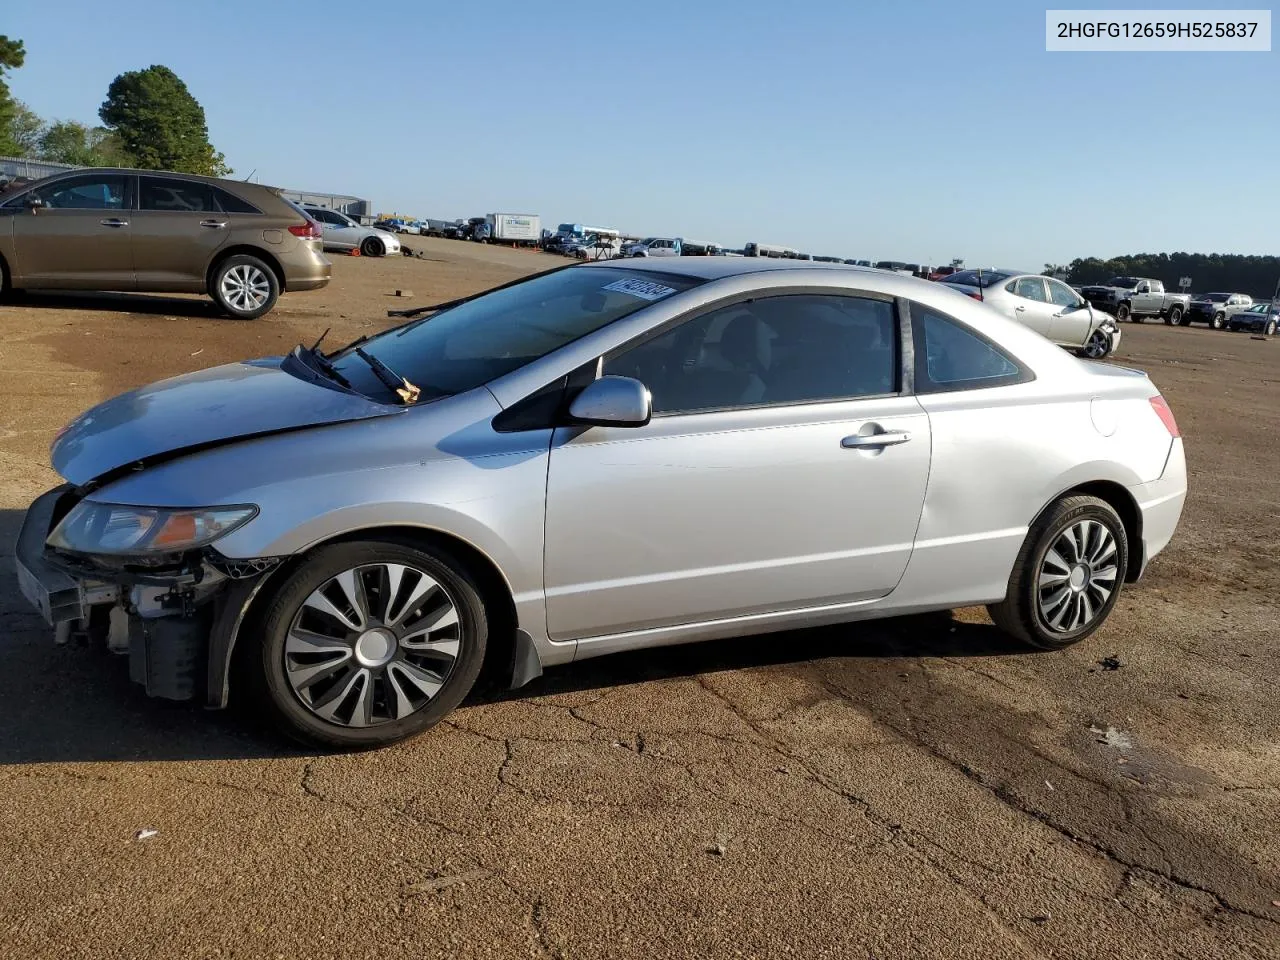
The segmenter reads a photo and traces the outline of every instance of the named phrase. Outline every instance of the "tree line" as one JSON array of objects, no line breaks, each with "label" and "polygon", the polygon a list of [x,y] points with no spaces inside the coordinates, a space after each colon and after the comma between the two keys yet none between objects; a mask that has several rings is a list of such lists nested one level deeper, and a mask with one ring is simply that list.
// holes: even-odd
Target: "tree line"
[{"label": "tree line", "polygon": [[1192,277],[1192,290],[1199,292],[1221,291],[1246,293],[1257,299],[1270,299],[1276,291],[1280,275],[1280,257],[1274,256],[1227,254],[1178,253],[1136,254],[1104,259],[1092,257],[1073,260],[1066,268],[1068,282],[1075,285],[1096,284],[1116,276],[1132,276],[1160,279],[1168,290],[1177,290],[1179,278]]},{"label": "tree line", "polygon": [[89,125],[75,120],[45,119],[13,97],[4,79],[7,73],[23,66],[26,54],[23,42],[0,34],[0,155],[82,166],[122,166],[220,176],[231,173],[223,155],[210,144],[204,110],[179,77],[166,66],[156,65],[120,74],[111,83],[97,116],[101,125]]}]

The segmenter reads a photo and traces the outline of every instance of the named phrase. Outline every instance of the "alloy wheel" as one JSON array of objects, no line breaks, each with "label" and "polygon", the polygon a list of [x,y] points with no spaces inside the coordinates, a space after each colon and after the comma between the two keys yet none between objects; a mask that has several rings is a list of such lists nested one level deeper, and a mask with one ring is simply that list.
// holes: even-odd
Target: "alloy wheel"
[{"label": "alloy wheel", "polygon": [[1036,594],[1038,615],[1045,626],[1053,633],[1068,634],[1091,625],[1103,610],[1116,587],[1118,574],[1116,541],[1110,530],[1100,521],[1085,519],[1069,525],[1054,539],[1040,566]]},{"label": "alloy wheel", "polygon": [[310,593],[294,616],[284,646],[285,677],[300,702],[318,718],[344,727],[366,727],[401,720],[425,707],[448,681],[460,654],[461,628],[456,602],[438,581],[418,568],[394,563],[378,563],[345,570]]},{"label": "alloy wheel", "polygon": [[1090,359],[1100,359],[1105,357],[1110,349],[1110,339],[1103,329],[1095,329],[1083,347],[1084,355]]},{"label": "alloy wheel", "polygon": [[235,309],[244,312],[250,312],[261,308],[269,300],[271,289],[269,279],[261,268],[248,263],[241,263],[230,268],[223,276],[220,283],[220,291],[225,302]]}]

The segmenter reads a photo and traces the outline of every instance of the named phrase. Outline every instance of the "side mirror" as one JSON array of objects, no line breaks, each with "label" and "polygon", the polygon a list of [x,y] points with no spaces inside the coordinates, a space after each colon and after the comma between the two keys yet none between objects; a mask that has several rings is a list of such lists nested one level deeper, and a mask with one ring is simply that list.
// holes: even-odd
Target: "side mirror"
[{"label": "side mirror", "polygon": [[639,427],[649,424],[652,414],[652,404],[650,392],[639,380],[618,376],[604,376],[594,381],[582,390],[570,404],[569,415],[573,423],[590,426]]},{"label": "side mirror", "polygon": [[26,206],[33,211],[44,206],[42,199],[38,195],[32,194],[26,198]]}]

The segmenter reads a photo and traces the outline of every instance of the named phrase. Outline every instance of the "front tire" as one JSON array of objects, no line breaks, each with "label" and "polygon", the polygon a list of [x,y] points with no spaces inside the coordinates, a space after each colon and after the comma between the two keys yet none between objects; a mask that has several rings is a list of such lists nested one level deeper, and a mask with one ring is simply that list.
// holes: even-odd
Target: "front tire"
[{"label": "front tire", "polygon": [[274,273],[266,263],[254,256],[241,254],[228,258],[218,265],[213,274],[210,284],[210,294],[221,309],[236,319],[255,319],[269,312],[274,306],[279,296],[279,282]]},{"label": "front tire", "polygon": [[343,543],[317,549],[276,591],[267,606],[262,622],[260,647],[249,657],[256,699],[284,734],[306,743],[337,748],[368,748],[394,743],[424,732],[457,706],[474,685],[484,660],[489,628],[480,590],[467,568],[445,549],[420,549],[402,542],[377,540]]},{"label": "front tire", "polygon": [[1268,321],[1263,328],[1263,335],[1270,337],[1276,335],[1277,323],[1274,319]]},{"label": "front tire", "polygon": [[1211,323],[1212,328],[1216,330],[1220,330],[1223,328],[1225,321],[1225,314],[1221,312],[1217,312],[1213,316]]},{"label": "front tire", "polygon": [[385,255],[386,251],[385,245],[378,237],[366,237],[361,244],[361,254],[368,257],[381,257]]},{"label": "front tire", "polygon": [[1034,647],[1051,650],[1064,648],[1087,637],[1102,625],[1118,600],[1127,568],[1129,546],[1124,525],[1113,507],[1099,498],[1082,495],[1060,497],[1034,521],[1016,560],[1005,601],[988,606],[988,612],[999,629]]},{"label": "front tire", "polygon": [[1100,328],[1093,330],[1088,339],[1078,352],[1079,357],[1094,360],[1100,360],[1109,355],[1112,350],[1112,338]]}]

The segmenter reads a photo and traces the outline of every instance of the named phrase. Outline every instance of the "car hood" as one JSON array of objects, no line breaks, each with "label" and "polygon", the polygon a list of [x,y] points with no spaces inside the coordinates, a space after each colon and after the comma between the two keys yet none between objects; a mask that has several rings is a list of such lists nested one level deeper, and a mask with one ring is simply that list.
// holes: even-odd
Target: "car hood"
[{"label": "car hood", "polygon": [[254,436],[401,413],[407,408],[387,405],[300,379],[281,369],[284,357],[228,364],[165,380],[125,393],[89,409],[61,431],[50,450],[53,468],[68,481],[79,486],[127,465]]}]

